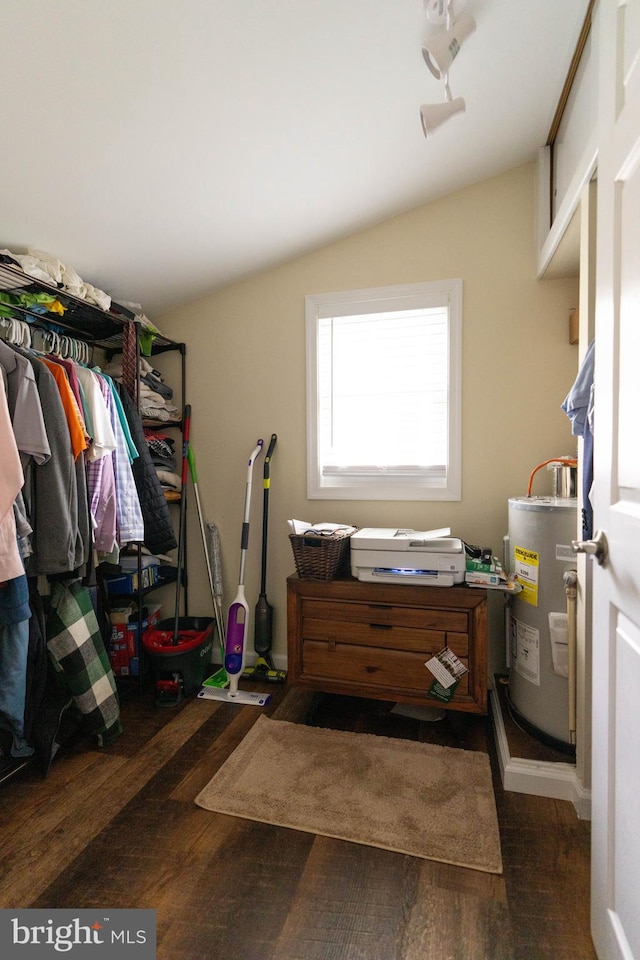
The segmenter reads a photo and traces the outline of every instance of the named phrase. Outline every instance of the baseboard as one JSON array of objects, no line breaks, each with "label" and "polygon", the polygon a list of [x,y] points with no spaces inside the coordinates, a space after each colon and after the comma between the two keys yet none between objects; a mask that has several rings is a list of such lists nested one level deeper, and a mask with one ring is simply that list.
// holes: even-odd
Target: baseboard
[{"label": "baseboard", "polygon": [[585,789],[577,777],[575,766],[570,763],[539,761],[511,757],[498,696],[493,687],[489,691],[501,778],[505,790],[569,801],[573,804],[580,819],[591,819],[591,792]]}]

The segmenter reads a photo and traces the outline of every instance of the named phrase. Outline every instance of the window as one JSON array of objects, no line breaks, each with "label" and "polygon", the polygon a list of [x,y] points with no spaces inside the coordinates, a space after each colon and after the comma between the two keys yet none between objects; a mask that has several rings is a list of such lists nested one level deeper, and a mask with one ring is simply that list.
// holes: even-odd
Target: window
[{"label": "window", "polygon": [[462,280],[454,280],[306,296],[307,350],[307,486],[309,499],[426,500],[459,500],[461,495],[461,346]]}]

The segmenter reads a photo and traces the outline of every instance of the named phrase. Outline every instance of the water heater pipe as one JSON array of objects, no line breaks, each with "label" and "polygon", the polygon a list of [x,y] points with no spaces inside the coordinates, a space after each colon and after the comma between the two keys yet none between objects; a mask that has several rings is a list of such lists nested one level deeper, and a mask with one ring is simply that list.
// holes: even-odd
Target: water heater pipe
[{"label": "water heater pipe", "polygon": [[[509,669],[511,666],[511,649],[510,626],[510,608],[508,600],[508,594],[505,593],[504,618],[505,616],[505,664]],[[507,534],[503,536],[503,569],[511,575],[510,564],[510,536]]]},{"label": "water heater pipe", "polygon": [[567,636],[568,670],[568,699],[569,731],[570,743],[575,745],[576,741],[576,680],[577,618],[577,570],[568,570],[563,575],[567,607]]},{"label": "water heater pipe", "polygon": [[550,464],[560,464],[571,467],[577,467],[577,458],[569,458],[561,457],[559,458],[552,458],[544,461],[534,468],[529,477],[527,492],[527,497],[531,497],[531,492],[534,476],[541,468]]}]

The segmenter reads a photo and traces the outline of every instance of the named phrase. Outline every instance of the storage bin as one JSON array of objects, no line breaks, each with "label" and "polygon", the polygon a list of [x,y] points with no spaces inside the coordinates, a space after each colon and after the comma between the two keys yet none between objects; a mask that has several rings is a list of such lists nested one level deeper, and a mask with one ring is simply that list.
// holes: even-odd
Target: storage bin
[{"label": "storage bin", "polygon": [[350,534],[345,535],[338,532],[330,535],[318,535],[317,533],[289,534],[297,573],[300,579],[328,581],[349,575],[350,565]]},{"label": "storage bin", "polygon": [[[131,595],[138,590],[138,570],[124,570],[119,574],[111,574],[105,575],[104,579],[109,595]],[[147,589],[155,585],[159,579],[159,566],[157,562],[153,562],[142,567],[142,590]]]}]

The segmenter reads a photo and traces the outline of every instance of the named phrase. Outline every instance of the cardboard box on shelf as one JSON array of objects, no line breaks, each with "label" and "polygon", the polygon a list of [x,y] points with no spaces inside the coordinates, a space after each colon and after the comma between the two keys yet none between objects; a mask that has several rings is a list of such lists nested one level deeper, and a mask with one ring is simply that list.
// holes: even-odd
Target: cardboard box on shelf
[{"label": "cardboard box on shelf", "polygon": [[[114,676],[140,676],[141,666],[141,644],[138,634],[139,625],[136,611],[129,614],[128,620],[112,622],[112,631],[109,646],[109,656]],[[161,604],[149,604],[144,609],[145,615],[142,624],[143,633],[154,628],[160,618]],[[143,668],[144,672],[144,658],[142,658]],[[116,616],[120,615],[119,611]]]},{"label": "cardboard box on shelf", "polygon": [[129,618],[134,612],[134,604],[130,604],[120,607],[112,607],[109,613],[110,622],[114,625],[125,624],[129,622]]}]

